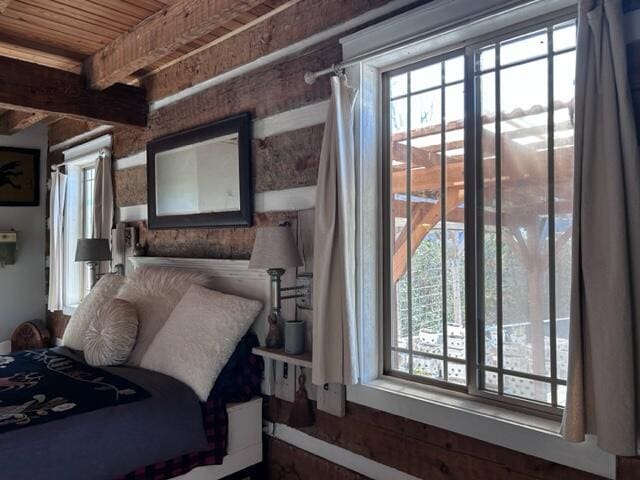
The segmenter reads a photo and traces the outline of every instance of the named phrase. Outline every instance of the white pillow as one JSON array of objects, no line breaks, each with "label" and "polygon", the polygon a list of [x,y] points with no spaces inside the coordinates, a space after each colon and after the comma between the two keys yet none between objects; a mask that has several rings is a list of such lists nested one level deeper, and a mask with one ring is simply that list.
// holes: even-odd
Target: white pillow
[{"label": "white pillow", "polygon": [[209,279],[206,275],[196,272],[171,268],[148,267],[138,269],[133,272],[119,291],[116,297],[134,304],[138,313],[138,335],[136,343],[127,363],[132,366],[139,366],[142,358],[151,343],[166,321],[173,310],[190,286],[194,284],[205,285]]},{"label": "white pillow", "polygon": [[198,285],[193,285],[189,289],[155,338],[142,359],[140,367],[166,374],[190,386],[202,401],[206,401],[217,377],[231,356],[238,343],[245,334],[262,308],[262,302],[247,299],[207,289]]},{"label": "white pillow", "polygon": [[102,305],[114,297],[125,281],[125,277],[113,274],[103,275],[83,301],[79,304],[67,325],[62,338],[62,344],[67,347],[76,350],[83,350],[86,332],[93,318]]},{"label": "white pillow", "polygon": [[106,302],[98,311],[91,322],[86,332],[84,354],[88,364],[94,366],[101,366],[120,365],[126,362],[135,344],[138,327],[138,316],[134,305],[118,298],[114,298]]}]

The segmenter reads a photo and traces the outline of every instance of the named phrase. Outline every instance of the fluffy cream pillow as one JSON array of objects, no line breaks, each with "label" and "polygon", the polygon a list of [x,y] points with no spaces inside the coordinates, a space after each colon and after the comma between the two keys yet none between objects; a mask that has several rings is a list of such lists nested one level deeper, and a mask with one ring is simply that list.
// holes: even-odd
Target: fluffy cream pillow
[{"label": "fluffy cream pillow", "polygon": [[88,364],[95,366],[121,365],[126,362],[134,346],[138,329],[138,318],[135,306],[129,302],[115,298],[106,302],[98,311],[91,322],[85,336],[84,349],[85,358]]},{"label": "fluffy cream pillow", "polygon": [[137,309],[139,325],[137,341],[127,363],[128,365],[139,366],[141,359],[156,335],[161,329],[173,310],[190,286],[194,284],[205,285],[209,279],[206,275],[191,271],[169,268],[149,267],[137,269],[128,277],[126,282],[118,292],[117,297],[133,304]]},{"label": "fluffy cream pillow", "polygon": [[154,340],[142,359],[141,367],[168,375],[181,381],[192,388],[202,401],[206,401],[217,377],[231,356],[239,341],[247,331],[262,308],[262,302],[247,299],[207,289],[198,285],[193,285],[186,293]]},{"label": "fluffy cream pillow", "polygon": [[96,284],[88,295],[78,306],[68,323],[63,335],[62,344],[67,347],[76,350],[83,350],[85,337],[86,332],[93,318],[100,307],[109,300],[113,298],[125,282],[125,278],[121,276],[113,274],[109,274],[103,276]]}]

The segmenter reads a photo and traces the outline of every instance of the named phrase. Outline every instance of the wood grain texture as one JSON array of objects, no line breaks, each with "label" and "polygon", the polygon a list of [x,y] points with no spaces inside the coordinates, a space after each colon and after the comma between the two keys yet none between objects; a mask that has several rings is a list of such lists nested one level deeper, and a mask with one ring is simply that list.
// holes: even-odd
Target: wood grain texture
[{"label": "wood grain texture", "polygon": [[318,173],[318,167],[324,128],[324,124],[297,130],[261,139],[254,140],[253,151],[253,173],[255,193],[282,189],[316,185]]},{"label": "wood grain texture", "polygon": [[85,61],[84,72],[91,88],[102,90],[122,80],[129,75],[149,65],[181,47],[225,24],[241,13],[245,12],[260,4],[264,0],[181,0],[169,4],[163,9],[147,19],[128,32],[120,36]]},{"label": "wood grain texture", "polygon": [[53,338],[62,338],[65,329],[70,317],[65,315],[61,311],[53,312],[48,311],[46,317],[46,324]]},{"label": "wood grain texture", "polygon": [[295,447],[287,443],[264,435],[265,454],[269,461],[266,463],[267,477],[271,480],[325,480],[330,479],[353,480],[365,480],[369,477],[364,476]]},{"label": "wood grain texture", "polygon": [[8,111],[0,116],[0,135],[11,135],[43,121],[48,117],[48,113],[36,113],[16,111]]},{"label": "wood grain texture", "polygon": [[0,107],[11,109],[44,112],[50,114],[59,114],[76,118],[96,120],[109,124],[122,124],[132,126],[145,126],[147,108],[144,90],[126,85],[116,85],[102,92],[93,91],[85,88],[83,77],[76,74],[0,56]]},{"label": "wood grain texture", "polygon": [[8,6],[11,1],[12,0],[0,0],[0,14],[4,13]]},{"label": "wood grain texture", "polygon": [[640,457],[616,457],[616,480],[637,480],[640,476]]},{"label": "wood grain texture", "polygon": [[251,112],[253,119],[257,119],[327,99],[330,95],[330,86],[328,78],[320,79],[311,87],[302,80],[305,71],[318,69],[341,59],[341,48],[336,38],[316,46],[297,57],[261,69],[241,78],[237,78],[211,88],[154,112],[149,115],[149,127],[141,130],[122,128],[117,128],[114,133],[116,138],[114,152],[115,158],[122,158],[145,149],[150,140],[247,111]]},{"label": "wood grain texture", "polygon": [[114,183],[114,199],[116,207],[122,207],[147,204],[147,182],[146,165],[142,165],[121,170],[113,171]]},{"label": "wood grain texture", "polygon": [[[339,418],[315,409],[316,424],[312,427],[300,429],[308,434],[366,457],[420,478],[432,480],[472,479],[517,480],[602,480],[600,477],[458,434],[352,403],[348,403],[346,417]],[[286,424],[292,404],[270,396],[267,417],[273,421]]]},{"label": "wood grain texture", "polygon": [[147,90],[150,101],[162,98],[189,87],[290,45],[384,4],[389,2],[384,0],[302,0],[302,1],[253,28],[237,35],[194,56],[190,57],[143,80],[143,85]]},{"label": "wood grain texture", "polygon": [[254,213],[253,226],[248,228],[218,228],[150,230],[146,233],[146,241],[148,248],[148,255],[153,256],[195,258],[211,258],[244,259],[250,258],[257,228],[263,226],[275,226],[284,221],[294,221],[296,217],[296,212],[267,212],[269,213]]}]

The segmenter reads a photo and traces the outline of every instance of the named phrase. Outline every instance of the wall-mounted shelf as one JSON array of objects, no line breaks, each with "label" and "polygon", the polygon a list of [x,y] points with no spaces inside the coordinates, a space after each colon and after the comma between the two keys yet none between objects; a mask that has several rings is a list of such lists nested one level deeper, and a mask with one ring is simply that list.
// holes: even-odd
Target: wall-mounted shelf
[{"label": "wall-mounted shelf", "polygon": [[285,352],[284,348],[276,349],[271,349],[264,347],[256,347],[252,349],[252,353],[259,356],[273,360],[283,362],[308,368],[312,368],[312,356],[311,352],[306,352],[300,355],[293,355]]}]

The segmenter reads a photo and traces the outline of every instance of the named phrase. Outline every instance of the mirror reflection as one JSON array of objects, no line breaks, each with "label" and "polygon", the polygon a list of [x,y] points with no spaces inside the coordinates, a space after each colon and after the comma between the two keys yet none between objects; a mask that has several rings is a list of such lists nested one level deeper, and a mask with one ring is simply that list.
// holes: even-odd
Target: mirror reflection
[{"label": "mirror reflection", "polygon": [[193,144],[157,153],[155,162],[156,190],[156,215],[161,216],[193,214],[235,211],[240,209],[240,185],[238,132]]}]

